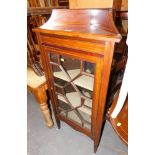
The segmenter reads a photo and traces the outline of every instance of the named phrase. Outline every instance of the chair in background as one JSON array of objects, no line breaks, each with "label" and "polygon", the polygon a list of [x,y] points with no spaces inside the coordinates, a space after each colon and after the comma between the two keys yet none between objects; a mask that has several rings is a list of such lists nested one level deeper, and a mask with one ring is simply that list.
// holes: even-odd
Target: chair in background
[{"label": "chair in background", "polygon": [[32,68],[28,67],[27,70],[27,83],[28,91],[29,91],[34,94],[35,98],[37,101],[40,107],[42,113],[46,122],[46,124],[48,127],[52,127],[53,125],[53,123],[50,111],[48,105],[47,101],[48,99],[46,92],[47,88],[46,81],[44,76],[40,76],[36,75]]},{"label": "chair in background", "polygon": [[46,93],[47,89],[47,87],[43,69],[40,56],[40,52],[36,36],[32,31],[33,28],[38,27],[42,25],[47,21],[51,14],[53,8],[66,8],[64,7],[57,7],[54,5],[55,3],[55,1],[53,0],[53,4],[51,0],[51,5],[48,6],[47,1],[48,0],[45,0],[46,8],[45,6],[43,7],[39,5],[41,4],[35,4],[33,0],[29,0],[27,14],[27,57],[28,63],[27,61],[28,66],[27,71],[27,85],[28,91],[32,92],[34,95],[39,105],[45,119],[46,123],[48,127],[52,127],[53,125],[53,123],[52,118],[50,114],[50,110],[47,103],[48,98]]}]

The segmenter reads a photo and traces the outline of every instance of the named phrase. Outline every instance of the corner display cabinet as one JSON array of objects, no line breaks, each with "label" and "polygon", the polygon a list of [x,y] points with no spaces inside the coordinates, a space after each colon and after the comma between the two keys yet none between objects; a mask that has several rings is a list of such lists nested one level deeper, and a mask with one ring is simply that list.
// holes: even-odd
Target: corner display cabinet
[{"label": "corner display cabinet", "polygon": [[106,105],[106,99],[110,74],[114,50],[115,43],[120,41],[121,37],[116,28],[113,21],[113,13],[112,9],[79,9],[75,10],[65,9],[54,9],[49,20],[42,26],[33,30],[35,31],[38,39],[41,52],[41,57],[51,99],[58,128],[60,128],[60,121],[63,121],[76,130],[81,132],[90,137],[94,142],[94,152],[96,152],[99,144]]}]

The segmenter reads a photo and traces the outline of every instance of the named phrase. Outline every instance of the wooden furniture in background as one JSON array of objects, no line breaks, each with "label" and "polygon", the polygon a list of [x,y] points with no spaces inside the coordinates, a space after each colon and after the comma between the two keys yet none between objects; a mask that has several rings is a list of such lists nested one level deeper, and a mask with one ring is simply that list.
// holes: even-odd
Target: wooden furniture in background
[{"label": "wooden furniture in background", "polygon": [[52,127],[53,125],[53,123],[51,115],[48,107],[47,100],[48,99],[47,96],[46,92],[47,88],[46,80],[44,76],[42,76],[40,77],[35,74],[36,73],[32,70],[33,69],[28,67],[27,70],[27,83],[28,91],[32,92],[34,94],[35,98],[36,99],[38,104],[39,104],[40,108],[45,120],[48,127]]},{"label": "wooden furniture in background", "polygon": [[113,111],[116,106],[119,95],[118,92],[114,99],[111,107],[109,111],[110,119],[110,121],[115,131],[122,141],[127,145],[128,145],[128,96],[127,96],[123,106],[121,110],[117,116],[116,118],[112,118],[111,115]]},{"label": "wooden furniture in background", "polygon": [[69,6],[69,0],[58,0],[59,7],[60,6]]},{"label": "wooden furniture in background", "polygon": [[116,87],[114,94],[114,96],[113,100],[112,105],[109,109],[109,120],[111,123],[118,136],[122,139],[124,143],[128,145],[128,91],[127,87],[128,73],[128,65],[126,62],[126,67],[124,67],[123,63],[117,66],[118,70],[118,71],[123,68],[125,68],[125,71],[124,74],[121,87],[122,88]]},{"label": "wooden furniture in background", "polygon": [[51,13],[52,9],[50,8],[35,8],[35,9],[30,8],[28,9],[27,24],[27,46],[28,62],[28,66],[32,67],[35,72],[38,76],[43,76],[44,72],[43,74],[42,65],[40,59],[40,52],[38,46],[37,40],[35,35],[32,31],[32,27],[33,28],[37,27],[46,22],[49,17]]},{"label": "wooden furniture in background", "polygon": [[30,7],[50,7],[55,6],[55,0],[27,0],[27,6]]},{"label": "wooden furniture in background", "polygon": [[[115,56],[115,52],[114,55],[113,61],[115,61],[115,62],[112,66],[110,79],[108,91],[107,98],[107,109],[109,109],[111,107],[116,91],[121,88],[123,78],[125,69],[126,68],[127,58],[128,57],[123,56],[122,58],[122,55],[120,59],[119,57],[120,60],[114,60],[116,59]],[[109,113],[107,113],[107,118],[109,121]]]},{"label": "wooden furniture in background", "polygon": [[52,9],[55,8],[67,8],[65,7],[29,7],[27,11],[27,48],[28,62],[28,66],[32,67],[35,72],[38,76],[42,76],[44,75],[42,67],[42,64],[40,58],[40,51],[38,45],[38,44],[35,33],[33,31],[32,33],[32,28],[38,27],[44,24],[49,18],[52,12]]},{"label": "wooden furniture in background", "polygon": [[114,18],[115,20],[115,24],[118,30],[122,37],[122,39],[120,43],[116,44],[115,49],[115,54],[117,58],[117,55],[120,61],[120,57],[122,60],[122,57],[126,57],[127,60],[128,54],[128,48],[126,43],[128,31],[128,11],[116,11],[115,14]]},{"label": "wooden furniture in background", "polygon": [[69,0],[69,8],[71,9],[90,8],[112,8],[116,10],[123,11],[127,11],[128,9],[128,0]]},{"label": "wooden furniture in background", "polygon": [[29,7],[27,10],[27,16],[30,16],[37,15],[38,16],[43,15],[47,16],[45,15],[50,15],[52,12],[53,7]]},{"label": "wooden furniture in background", "polygon": [[[113,84],[112,88],[109,93],[112,100],[112,104],[107,113],[108,115],[109,120],[117,134],[126,145],[128,145],[128,92],[127,85],[128,75],[128,71],[127,56],[124,55],[123,58],[125,58],[121,60],[115,64],[115,72],[112,77],[114,80],[111,81],[114,81],[110,84]],[[121,75],[120,77],[118,76]],[[115,80],[116,82],[114,82]],[[127,44],[126,45],[127,47]]]},{"label": "wooden furniture in background", "polygon": [[128,11],[128,0],[113,0],[113,9],[114,9],[118,11]]},{"label": "wooden furniture in background", "polygon": [[112,8],[113,2],[113,0],[69,0],[69,5],[70,9],[74,9],[85,8]]},{"label": "wooden furniture in background", "polygon": [[47,88],[46,82],[42,68],[41,62],[40,59],[40,52],[37,43],[36,37],[34,33],[32,32],[32,28],[37,27],[41,25],[47,20],[50,15],[52,11],[51,5],[52,7],[54,4],[52,0],[27,0],[27,5],[28,9],[27,14],[27,58],[28,62],[27,75],[27,85],[28,91],[31,91],[34,95],[39,105],[45,119],[46,123],[48,127],[52,127],[53,125],[53,121],[52,121],[49,109],[47,102],[47,96],[46,92]]},{"label": "wooden furniture in background", "polygon": [[96,152],[100,141],[102,125],[105,118],[105,112],[107,92],[110,75],[115,43],[120,41],[121,37],[116,28],[113,21],[113,14],[112,9],[80,9],[76,10],[58,9],[52,10],[52,15],[48,22],[39,28],[34,29],[37,35],[41,51],[41,57],[49,91],[52,102],[58,128],[60,128],[60,120],[65,122],[75,129],[89,136],[94,142],[94,152]]},{"label": "wooden furniture in background", "polygon": [[37,40],[34,32],[32,32],[32,28],[34,28],[40,26],[47,21],[51,14],[53,8],[66,8],[64,7],[40,7],[36,2],[35,4],[36,1],[31,0],[31,4],[28,8],[27,13],[27,50],[28,70],[27,74],[28,78],[28,90],[33,92],[34,95],[39,104],[47,125],[48,127],[52,127],[53,123],[51,119],[49,108],[47,104],[47,98],[46,93],[47,87],[44,75],[44,70],[43,72],[42,64],[40,58],[40,51],[39,49]]}]

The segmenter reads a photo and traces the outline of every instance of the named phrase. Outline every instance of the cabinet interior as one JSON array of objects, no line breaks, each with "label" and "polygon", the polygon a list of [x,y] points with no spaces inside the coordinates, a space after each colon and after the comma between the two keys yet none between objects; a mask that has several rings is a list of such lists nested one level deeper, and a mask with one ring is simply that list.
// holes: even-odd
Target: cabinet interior
[{"label": "cabinet interior", "polygon": [[92,112],[93,94],[94,80],[95,64],[90,62],[85,61],[72,58],[71,58],[67,56],[57,54],[49,53],[49,59],[51,67],[51,72],[53,73],[55,90],[56,95],[58,103],[58,108],[60,111],[60,115],[69,119],[84,128],[91,130],[91,120]]}]

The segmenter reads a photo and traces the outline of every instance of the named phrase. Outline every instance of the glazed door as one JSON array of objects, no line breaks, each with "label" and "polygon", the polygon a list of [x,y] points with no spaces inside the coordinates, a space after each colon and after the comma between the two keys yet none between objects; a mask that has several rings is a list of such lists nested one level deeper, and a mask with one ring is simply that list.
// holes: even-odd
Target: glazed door
[{"label": "glazed door", "polygon": [[45,56],[47,64],[48,72],[49,73],[48,77],[50,85],[49,87],[53,89],[52,93],[54,93],[53,98],[53,102],[55,102],[56,110],[58,115],[62,118],[62,117],[70,121],[75,124],[81,128],[90,132],[92,131],[93,118],[94,93],[95,84],[94,80],[96,69],[96,65],[98,58],[99,57],[90,56],[83,54],[78,53],[78,55],[74,54],[77,52],[73,51],[69,52],[67,51],[63,51],[59,49],[51,48],[53,49],[45,47]]}]

